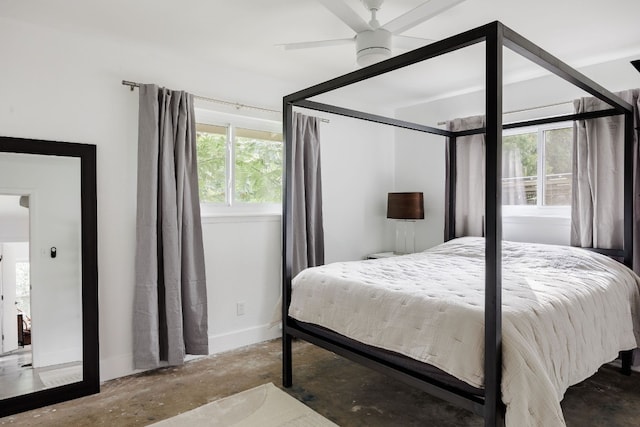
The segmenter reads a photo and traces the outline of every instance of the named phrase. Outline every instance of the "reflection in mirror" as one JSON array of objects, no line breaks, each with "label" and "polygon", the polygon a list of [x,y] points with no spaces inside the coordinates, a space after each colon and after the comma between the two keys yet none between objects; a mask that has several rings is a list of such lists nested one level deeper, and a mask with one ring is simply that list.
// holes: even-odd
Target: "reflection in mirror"
[{"label": "reflection in mirror", "polygon": [[3,338],[0,344],[0,416],[92,393],[99,391],[97,349],[97,283],[95,227],[95,146],[14,139],[0,137],[0,294],[0,329]]},{"label": "reflection in mirror", "polygon": [[[1,262],[3,273],[0,280],[2,321],[2,353],[0,357],[0,399],[82,380],[81,274],[80,243],[81,223],[80,212],[80,159],[74,158],[6,153],[0,159],[0,180],[2,187],[0,195],[0,246],[3,258]],[[50,251],[53,246],[57,249],[55,259]],[[33,194],[20,194],[33,188]],[[30,260],[30,247],[35,254]],[[34,220],[30,226],[30,214]],[[2,192],[18,193],[9,195]]]}]

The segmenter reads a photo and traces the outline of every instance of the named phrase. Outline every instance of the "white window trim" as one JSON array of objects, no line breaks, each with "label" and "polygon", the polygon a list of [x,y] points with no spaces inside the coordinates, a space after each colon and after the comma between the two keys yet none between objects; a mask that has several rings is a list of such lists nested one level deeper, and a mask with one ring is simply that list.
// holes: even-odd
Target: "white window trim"
[{"label": "white window trim", "polygon": [[[227,197],[227,203],[200,203],[201,217],[252,216],[274,216],[282,214],[282,203],[246,203],[238,202],[232,203],[235,197],[234,178],[234,168],[225,167],[225,174]],[[262,131],[282,133],[282,122],[278,121],[220,112],[195,107],[196,123],[221,126],[227,127],[227,141],[234,141],[233,131],[236,127]],[[233,144],[228,143],[226,153],[226,166],[235,164]]]},{"label": "white window trim", "polygon": [[543,206],[521,205],[502,205],[502,211],[503,217],[547,217],[570,218],[571,214],[571,206]]},{"label": "white window trim", "polygon": [[572,127],[573,123],[570,121],[556,123],[504,130],[502,135],[507,136],[528,133],[538,133],[538,165],[537,170],[542,172],[537,175],[537,188],[539,189],[537,205],[502,205],[502,212],[503,217],[528,217],[567,218],[571,217],[571,205],[559,206],[546,206],[541,204],[544,199],[544,141],[544,132],[550,130]]}]

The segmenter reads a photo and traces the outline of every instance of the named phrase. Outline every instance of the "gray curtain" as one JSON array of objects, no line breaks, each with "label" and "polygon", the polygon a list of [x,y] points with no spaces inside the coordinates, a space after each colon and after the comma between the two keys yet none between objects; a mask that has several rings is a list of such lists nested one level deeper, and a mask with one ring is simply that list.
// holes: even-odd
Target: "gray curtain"
[{"label": "gray curtain", "polygon": [[[574,122],[572,215],[571,224],[571,244],[575,246],[621,249],[623,240],[623,196],[624,134],[624,115],[607,117]],[[639,219],[640,215],[640,177],[637,172],[640,89],[633,89],[616,94],[634,106],[634,259],[633,265],[636,272],[640,271]],[[573,102],[576,113],[608,109],[609,105],[595,98],[582,98]]]},{"label": "gray curtain", "polygon": [[319,119],[298,113],[294,113],[292,130],[293,182],[292,188],[293,192],[293,256],[292,273],[293,277],[305,268],[324,264],[324,239],[322,209],[321,169],[319,129]]},{"label": "gray curtain", "polygon": [[163,361],[170,365],[183,364],[185,354],[208,354],[208,336],[207,303],[203,245],[198,192],[195,121],[192,95],[182,92],[169,90],[153,85],[140,85],[138,156],[136,278],[134,305],[134,366],[141,369],[158,367]]},{"label": "gray curtain", "polygon": [[[484,236],[485,192],[485,161],[486,139],[484,133],[456,138],[455,217],[455,236]],[[455,119],[446,123],[449,131],[460,131],[481,128],[485,126],[484,116],[475,116],[467,118]],[[447,200],[445,204],[445,238],[447,238],[449,226],[448,222],[450,205],[448,201],[449,194],[447,194]],[[449,155],[447,143],[447,159]]]},{"label": "gray curtain", "polygon": [[502,177],[503,181],[502,200],[502,205],[526,205],[527,203],[524,183],[523,178],[523,169],[521,152],[519,148],[503,148],[502,165]]}]

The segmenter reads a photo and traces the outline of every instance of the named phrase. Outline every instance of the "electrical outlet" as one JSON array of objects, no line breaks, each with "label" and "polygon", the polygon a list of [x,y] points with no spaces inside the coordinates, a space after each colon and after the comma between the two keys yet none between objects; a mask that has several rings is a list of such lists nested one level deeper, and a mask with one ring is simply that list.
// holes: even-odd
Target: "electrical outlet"
[{"label": "electrical outlet", "polygon": [[245,302],[241,301],[243,302],[237,302],[236,306],[237,316],[243,316],[245,313]]}]

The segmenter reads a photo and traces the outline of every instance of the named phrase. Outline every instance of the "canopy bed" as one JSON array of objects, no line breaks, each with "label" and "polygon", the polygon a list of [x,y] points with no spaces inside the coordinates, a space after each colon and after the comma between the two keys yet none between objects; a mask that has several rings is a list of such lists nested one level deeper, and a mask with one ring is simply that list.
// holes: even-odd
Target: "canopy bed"
[{"label": "canopy bed", "polygon": [[[623,370],[630,371],[630,350],[636,346],[633,314],[638,304],[638,278],[612,256],[630,267],[632,258],[632,106],[497,21],[294,93],[283,98],[285,151],[285,196],[283,212],[283,386],[292,386],[291,338],[298,337],[399,379],[484,417],[486,427],[505,424],[505,411],[510,425],[520,416],[519,425],[541,425],[551,420],[562,426],[562,414],[556,415],[565,388],[593,374],[593,362],[576,358],[576,347],[607,338],[615,340],[607,345],[623,352]],[[320,111],[447,137],[451,155],[448,159],[449,241],[423,253],[389,259],[336,264],[307,269],[298,275],[292,291],[293,236],[291,132],[294,107]],[[624,242],[621,250],[593,248],[591,252],[571,247],[551,249],[548,245],[515,245],[502,241],[501,214],[501,142],[503,129],[624,114],[625,133],[624,192]],[[486,43],[485,100],[486,126],[459,133],[309,100],[310,98],[481,42]],[[503,45],[611,106],[601,111],[552,117],[532,121],[502,124]],[[475,133],[486,133],[485,171],[485,239],[454,239],[455,150],[456,138]],[[425,270],[432,270],[434,261],[451,279],[453,269],[462,272],[450,282],[435,276],[441,288],[424,287],[426,305],[414,306],[413,322],[393,324],[393,317],[405,317],[408,295],[424,285]],[[552,320],[547,338],[536,335],[523,320],[532,317],[543,319],[562,317],[570,327],[565,331]],[[350,323],[357,323],[358,311],[366,312],[366,306],[381,318],[374,318],[362,313],[368,323],[378,326],[373,333],[358,334],[345,325],[345,312],[350,312]],[[624,313],[621,320],[584,325],[602,312],[588,310],[590,305],[606,312]],[[510,394],[525,394],[522,400],[506,398],[505,386],[520,382],[526,385]],[[553,373],[541,381],[567,383],[535,385],[542,364]],[[585,337],[583,344],[569,343],[588,329],[603,332],[596,337]],[[569,280],[574,270],[580,270],[571,284],[558,289],[553,279]],[[540,367],[526,354],[540,349]],[[541,267],[555,261],[568,261],[546,272]],[[553,348],[558,337],[564,337],[564,348]],[[449,348],[445,364],[437,352]],[[598,293],[614,300],[588,299]],[[546,299],[551,312],[540,313]],[[548,419],[541,414],[550,409],[555,415]],[[464,271],[464,264],[475,265],[474,271]],[[520,305],[529,306],[522,312],[515,309]],[[425,336],[415,332],[426,327]],[[527,377],[525,366],[534,374]],[[385,333],[390,340],[380,341]],[[513,352],[520,353],[515,363]],[[600,275],[613,274],[608,280]],[[522,270],[529,264],[533,270]],[[412,282],[410,290],[402,289]],[[459,325],[474,325],[475,329]]]}]

